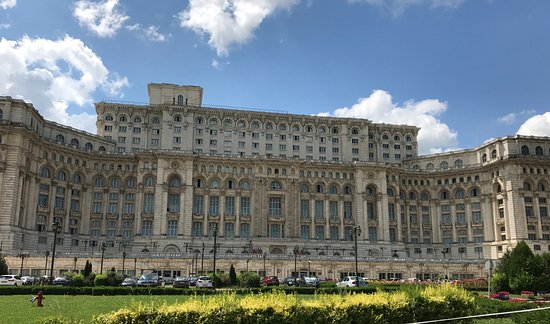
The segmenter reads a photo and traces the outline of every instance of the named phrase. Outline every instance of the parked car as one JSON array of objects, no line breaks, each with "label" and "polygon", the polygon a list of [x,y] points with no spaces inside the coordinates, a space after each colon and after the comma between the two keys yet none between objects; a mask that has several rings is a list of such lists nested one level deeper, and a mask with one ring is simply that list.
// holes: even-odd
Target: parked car
[{"label": "parked car", "polygon": [[122,286],[127,287],[133,287],[137,285],[138,279],[133,277],[127,277],[129,278],[125,278],[121,284]]},{"label": "parked car", "polygon": [[196,283],[198,279],[198,277],[193,276],[188,278],[189,282],[189,286],[196,286]]},{"label": "parked car", "polygon": [[367,281],[363,278],[361,277],[357,278],[356,276],[347,276],[341,281],[337,283],[337,287],[360,287],[365,286],[367,285]]},{"label": "parked car", "polygon": [[199,288],[212,288],[213,286],[213,282],[211,277],[207,276],[199,276],[196,282],[196,287]]},{"label": "parked car", "polygon": [[71,281],[70,278],[62,276],[63,277],[57,277],[53,280],[53,284],[56,285],[69,286],[71,285]]},{"label": "parked car", "polygon": [[157,273],[145,273],[147,274],[142,274],[140,278],[137,282],[136,285],[139,287],[147,287],[145,286],[151,287],[155,287],[159,285],[160,281]]},{"label": "parked car", "polygon": [[283,280],[283,284],[289,286],[298,286],[298,278],[294,277],[288,277]]},{"label": "parked car", "polygon": [[278,286],[279,284],[279,278],[276,276],[267,276],[262,279],[262,285],[269,286]]},{"label": "parked car", "polygon": [[38,282],[39,280],[40,279],[35,277],[29,276],[25,276],[21,277],[21,279],[23,281],[23,285],[33,285],[33,284]]},{"label": "parked car", "polygon": [[173,281],[172,285],[173,285],[174,288],[189,288],[190,284],[189,279],[185,277],[176,277]]},{"label": "parked car", "polygon": [[308,287],[314,287],[319,288],[320,286],[320,282],[318,278],[314,276],[304,276],[303,278],[303,282],[299,282],[300,285]]},{"label": "parked car", "polygon": [[15,275],[3,275],[1,276],[0,277],[0,285],[12,285],[14,286],[23,285],[23,282],[19,276]]}]

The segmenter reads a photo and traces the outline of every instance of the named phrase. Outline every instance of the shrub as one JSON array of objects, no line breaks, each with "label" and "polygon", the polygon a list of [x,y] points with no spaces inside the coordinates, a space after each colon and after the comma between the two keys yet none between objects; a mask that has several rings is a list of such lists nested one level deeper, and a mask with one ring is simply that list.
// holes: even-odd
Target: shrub
[{"label": "shrub", "polygon": [[98,274],[95,276],[94,285],[97,286],[103,286],[107,285],[107,275],[102,274]]},{"label": "shrub", "polygon": [[85,278],[83,274],[81,274],[75,273],[70,276],[72,284],[75,287],[83,287],[84,285],[84,280]]},{"label": "shrub", "polygon": [[259,288],[261,284],[261,279],[259,275],[255,273],[251,272],[246,272],[239,275],[239,284],[241,287],[252,288]]}]

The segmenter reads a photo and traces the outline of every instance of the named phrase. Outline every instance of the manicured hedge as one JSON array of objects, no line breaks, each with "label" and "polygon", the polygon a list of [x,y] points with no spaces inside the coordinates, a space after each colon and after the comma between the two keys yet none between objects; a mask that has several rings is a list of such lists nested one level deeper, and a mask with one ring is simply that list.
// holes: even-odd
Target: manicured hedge
[{"label": "manicured hedge", "polygon": [[336,323],[401,323],[468,315],[475,312],[474,296],[462,288],[445,285],[426,287],[417,291],[377,292],[373,294],[360,294],[352,293],[329,295],[322,294],[308,299],[299,298],[294,294],[287,294],[283,291],[277,291],[240,297],[233,293],[228,293],[207,298],[195,296],[180,304],[160,305],[140,304],[108,314],[96,316],[96,322],[110,324],[137,323],[161,324],[180,323]]}]

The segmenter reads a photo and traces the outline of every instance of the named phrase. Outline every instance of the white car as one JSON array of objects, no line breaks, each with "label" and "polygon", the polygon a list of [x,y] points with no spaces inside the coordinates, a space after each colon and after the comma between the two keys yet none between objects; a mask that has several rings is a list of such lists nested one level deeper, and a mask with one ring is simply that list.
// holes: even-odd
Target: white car
[{"label": "white car", "polygon": [[9,285],[18,286],[23,285],[23,282],[19,276],[15,275],[3,275],[1,276],[0,277],[0,285]]},{"label": "white car", "polygon": [[366,286],[367,282],[364,278],[360,277],[359,278],[358,280],[356,276],[347,276],[341,281],[337,283],[337,287],[357,287]]},{"label": "white car", "polygon": [[213,282],[211,277],[207,276],[201,276],[197,279],[196,283],[196,287],[199,288],[212,288],[213,286]]}]

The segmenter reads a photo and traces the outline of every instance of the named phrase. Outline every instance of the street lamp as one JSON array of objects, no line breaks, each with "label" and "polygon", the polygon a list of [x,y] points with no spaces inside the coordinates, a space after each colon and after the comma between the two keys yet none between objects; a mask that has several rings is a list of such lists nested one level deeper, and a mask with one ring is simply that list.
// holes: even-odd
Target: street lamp
[{"label": "street lamp", "polygon": [[202,246],[201,263],[201,274],[204,274],[203,270],[204,262],[204,254],[205,248],[205,244],[203,241]]},{"label": "street lamp", "polygon": [[311,266],[311,260],[308,260],[308,277],[311,276],[311,270],[310,272]]},{"label": "street lamp", "polygon": [[297,256],[299,251],[299,247],[296,245],[293,250],[294,256],[294,272],[296,277],[298,277],[297,268]]},{"label": "street lamp", "polygon": [[102,242],[100,247],[101,251],[101,257],[100,270],[100,274],[102,274],[103,270],[104,257],[104,253],[106,248],[106,246],[105,242]]},{"label": "street lamp", "polygon": [[213,227],[214,242],[213,259],[213,283],[213,288],[216,288],[216,259],[217,245],[218,225],[216,222]]},{"label": "street lamp", "polygon": [[29,252],[24,252],[20,251],[20,252],[17,256],[21,258],[20,272],[19,276],[22,276],[23,268],[24,259],[28,257],[29,257]]},{"label": "street lamp", "polygon": [[53,221],[55,222],[52,225],[52,230],[54,233],[54,240],[53,245],[52,256],[50,272],[50,280],[53,280],[53,276],[55,257],[57,239],[57,235],[61,232],[62,228],[61,224],[57,221]]},{"label": "street lamp", "polygon": [[195,250],[195,256],[194,254],[195,259],[195,263],[194,274],[196,277],[198,274],[198,257],[199,251],[197,250]]},{"label": "street lamp", "polygon": [[78,259],[77,257],[74,257],[73,262],[74,262],[73,267],[73,272],[76,272],[76,266]]},{"label": "street lamp", "polygon": [[49,251],[45,251],[45,262],[44,275],[47,275],[47,270],[48,258],[50,253]]},{"label": "street lamp", "polygon": [[125,277],[125,259],[127,256],[127,254],[125,250],[126,246],[125,242],[124,244],[123,242],[123,246],[122,261],[122,272]]},{"label": "street lamp", "polygon": [[268,253],[264,252],[263,257],[263,270],[264,276],[267,276],[266,269],[266,256],[267,254]]},{"label": "street lamp", "polygon": [[357,237],[361,235],[361,229],[359,225],[355,225],[357,226],[353,226],[351,230],[351,234],[354,239],[354,248],[355,264],[355,274],[358,278],[358,246]]}]

